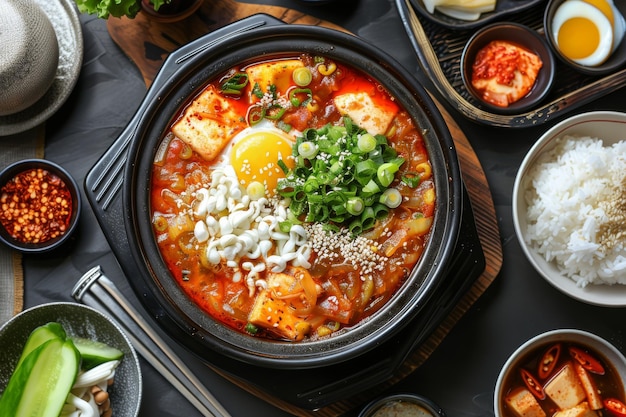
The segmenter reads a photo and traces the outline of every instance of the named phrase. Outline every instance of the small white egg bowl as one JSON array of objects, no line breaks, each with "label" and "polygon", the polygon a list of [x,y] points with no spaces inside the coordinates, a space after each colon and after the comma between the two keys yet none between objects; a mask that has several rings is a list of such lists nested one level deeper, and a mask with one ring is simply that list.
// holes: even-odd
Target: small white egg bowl
[{"label": "small white egg bowl", "polygon": [[595,111],[575,115],[558,123],[544,133],[529,150],[521,164],[515,179],[512,196],[512,214],[515,231],[521,248],[531,264],[545,280],[565,294],[580,301],[594,305],[612,307],[626,307],[626,285],[618,284],[611,285],[601,284],[589,284],[584,287],[578,286],[574,280],[562,273],[554,262],[547,262],[541,254],[531,247],[527,241],[527,229],[528,225],[527,216],[528,205],[525,199],[525,193],[531,185],[527,177],[529,172],[541,155],[549,151],[555,147],[558,139],[566,135],[581,137],[587,136],[602,139],[605,147],[626,139],[626,113],[606,111]]},{"label": "small white egg bowl", "polygon": [[620,33],[623,38],[611,53],[607,60],[599,65],[583,65],[574,61],[563,55],[558,46],[558,42],[555,38],[553,28],[554,18],[559,8],[566,0],[549,0],[544,13],[543,24],[545,37],[552,50],[559,60],[577,71],[588,75],[595,76],[605,75],[616,71],[626,64],[626,37],[624,33],[626,30],[626,22],[624,19],[626,16],[626,3],[619,1],[607,0],[615,6],[615,10],[619,12],[621,16],[616,16],[614,25],[616,33]]},{"label": "small white egg bowl", "polygon": [[[578,329],[554,329],[535,336],[523,343],[511,354],[502,367],[496,382],[493,403],[495,417],[507,417],[513,414],[507,408],[504,399],[518,384],[523,384],[517,375],[522,368],[529,372],[545,388],[551,379],[545,381],[540,379],[535,368],[535,360],[556,345],[560,347],[555,369],[552,373],[557,373],[564,362],[576,361],[569,352],[570,347],[577,348],[593,358],[598,360],[605,366],[607,375],[614,375],[619,384],[615,387],[623,402],[625,394],[624,389],[624,381],[626,377],[626,359],[622,353],[608,341],[592,333]],[[601,394],[601,399],[613,398],[614,392],[607,392],[605,396]],[[596,378],[592,372],[588,372],[591,378]],[[603,415],[612,415],[609,411]],[[549,377],[556,381],[557,377]]]}]

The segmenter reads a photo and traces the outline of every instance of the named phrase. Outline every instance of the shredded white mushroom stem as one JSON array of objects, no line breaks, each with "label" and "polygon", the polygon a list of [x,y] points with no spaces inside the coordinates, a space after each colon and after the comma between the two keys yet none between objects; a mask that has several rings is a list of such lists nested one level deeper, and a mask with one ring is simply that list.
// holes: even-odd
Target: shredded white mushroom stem
[{"label": "shredded white mushroom stem", "polygon": [[59,417],[97,417],[103,415],[103,404],[99,404],[97,399],[98,393],[102,392],[107,393],[109,382],[114,376],[115,370],[121,361],[118,360],[106,362],[79,374],[69,394]]},{"label": "shredded white mushroom stem", "polygon": [[[258,288],[264,288],[268,285],[258,274],[267,269],[273,272],[281,272],[289,265],[311,268],[310,259],[312,251],[305,228],[300,225],[292,225],[289,231],[281,231],[279,226],[289,218],[288,208],[279,202],[275,203],[264,196],[255,200],[250,198],[242,188],[232,167],[217,168],[212,174],[211,187],[200,189],[196,192],[193,215],[197,219],[194,230],[194,235],[198,242],[206,245],[206,257],[210,263],[217,264],[225,260],[227,265],[235,269],[234,281],[245,279],[251,297]],[[244,257],[251,260],[259,260],[254,262],[245,262],[240,269],[238,261]],[[228,216],[223,215],[224,209],[228,209]]]}]

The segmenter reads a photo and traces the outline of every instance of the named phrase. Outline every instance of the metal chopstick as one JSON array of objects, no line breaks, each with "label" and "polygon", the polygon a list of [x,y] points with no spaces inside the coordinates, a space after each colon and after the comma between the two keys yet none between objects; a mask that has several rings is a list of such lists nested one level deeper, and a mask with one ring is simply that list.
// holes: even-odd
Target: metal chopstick
[{"label": "metal chopstick", "polygon": [[113,316],[120,326],[124,328],[135,349],[183,395],[192,404],[201,412],[203,416],[226,417],[232,417],[157,333],[121,293],[112,281],[103,274],[100,266],[96,266],[84,274],[75,285],[72,291],[72,296],[76,300]]}]

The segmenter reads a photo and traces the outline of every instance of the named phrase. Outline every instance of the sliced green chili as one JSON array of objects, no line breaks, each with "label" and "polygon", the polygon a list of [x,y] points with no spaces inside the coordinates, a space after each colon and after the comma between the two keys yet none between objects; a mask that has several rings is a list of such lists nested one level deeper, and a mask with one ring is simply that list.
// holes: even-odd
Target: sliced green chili
[{"label": "sliced green chili", "polygon": [[249,125],[253,126],[259,123],[265,116],[265,109],[261,106],[253,106],[248,110],[248,114],[247,116]]},{"label": "sliced green chili", "polygon": [[[313,99],[311,89],[305,88],[296,88],[289,91],[289,95],[288,96],[291,103],[294,107],[304,106]],[[301,100],[300,96],[305,96],[305,98]]]},{"label": "sliced green chili", "polygon": [[248,84],[248,75],[245,73],[237,73],[225,81],[221,85],[221,90],[224,94],[237,95],[241,95],[243,90]]}]

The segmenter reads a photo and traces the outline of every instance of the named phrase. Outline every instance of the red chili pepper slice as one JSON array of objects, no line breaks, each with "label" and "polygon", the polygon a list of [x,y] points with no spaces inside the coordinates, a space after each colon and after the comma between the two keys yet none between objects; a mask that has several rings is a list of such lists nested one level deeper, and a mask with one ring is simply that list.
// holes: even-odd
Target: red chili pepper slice
[{"label": "red chili pepper slice", "polygon": [[541,358],[538,367],[538,375],[540,379],[545,380],[549,376],[550,376],[559,359],[561,349],[561,345],[562,344],[558,343],[548,348]]},{"label": "red chili pepper slice", "polygon": [[545,398],[545,393],[543,387],[539,381],[528,371],[524,369],[520,369],[521,376],[524,382],[529,389],[535,397],[541,400]]},{"label": "red chili pepper slice", "polygon": [[614,398],[608,398],[603,401],[605,408],[611,412],[614,415],[618,417],[626,417],[626,405],[619,400]]},{"label": "red chili pepper slice", "polygon": [[591,372],[596,374],[603,375],[605,372],[603,365],[596,359],[586,352],[579,348],[575,347],[570,347],[569,350],[570,355],[577,361],[587,370]]}]

